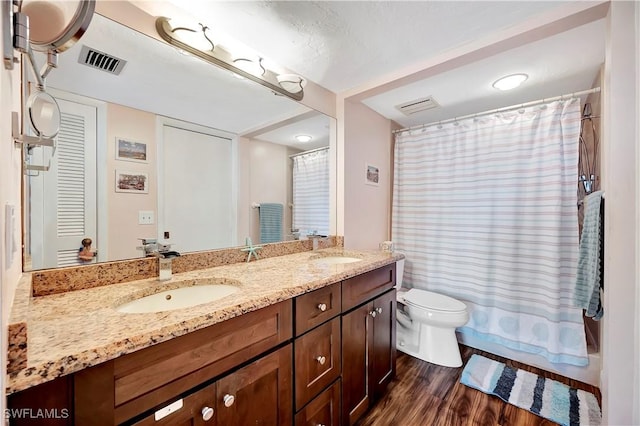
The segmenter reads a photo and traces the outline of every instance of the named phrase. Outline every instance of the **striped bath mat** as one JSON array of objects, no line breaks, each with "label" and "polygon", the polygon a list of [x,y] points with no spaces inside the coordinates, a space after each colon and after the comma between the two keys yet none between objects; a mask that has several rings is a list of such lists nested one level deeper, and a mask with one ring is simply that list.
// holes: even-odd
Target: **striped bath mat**
[{"label": "striped bath mat", "polygon": [[573,388],[554,380],[548,379],[526,371],[509,367],[502,363],[474,354],[469,360],[462,373],[461,383],[491,395],[497,396],[504,401],[562,425],[570,426],[601,425],[601,413],[597,398],[591,393]]}]

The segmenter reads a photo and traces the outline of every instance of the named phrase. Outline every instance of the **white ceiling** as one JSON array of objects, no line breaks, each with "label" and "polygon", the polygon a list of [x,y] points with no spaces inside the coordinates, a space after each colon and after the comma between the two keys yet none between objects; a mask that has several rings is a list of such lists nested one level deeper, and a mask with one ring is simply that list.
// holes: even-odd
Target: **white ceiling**
[{"label": "white ceiling", "polygon": [[[356,1],[172,1],[136,2],[160,15],[164,4],[177,5],[226,36],[252,48],[267,58],[335,92],[366,86],[396,72],[498,32],[527,22],[551,10],[574,2],[542,1]],[[60,69],[52,72],[47,82],[50,86],[223,130],[284,144],[298,133],[312,134],[315,142],[328,140],[328,119],[300,120],[309,109],[251,82],[238,80],[229,73],[193,57],[182,55],[170,46],[96,15],[81,42],[60,56]],[[478,61],[446,72],[365,97],[362,102],[382,115],[407,127],[581,90],[591,86],[604,59],[604,23],[600,20]],[[83,44],[127,60],[127,65],[120,76],[112,76],[76,63],[80,48]],[[396,110],[395,105],[430,95],[441,104],[439,108],[407,117]],[[500,92],[490,87],[495,78],[515,72],[527,72],[531,77],[521,88],[510,92]],[[290,128],[278,131],[273,124],[284,122]],[[314,148],[318,144],[313,142],[298,149]]]},{"label": "white ceiling", "polygon": [[[452,118],[526,102],[580,91],[591,87],[604,59],[605,41],[603,19],[560,34],[504,52],[474,63],[365,99],[364,103],[374,110],[406,127]],[[406,116],[394,107],[399,104],[426,96],[432,96],[440,104],[438,108]],[[521,72],[528,74],[529,78],[518,89],[510,91],[500,91],[492,87],[493,82],[500,77]]]},{"label": "white ceiling", "polygon": [[[169,0],[203,22],[249,46],[265,57],[337,93],[362,87],[449,51],[534,20],[559,8],[569,7],[581,2],[540,1],[196,1]],[[365,99],[364,103],[384,116],[407,126],[453,117],[590,88],[604,59],[604,23],[600,21],[519,48],[513,49],[448,72]],[[395,110],[395,105],[432,94],[443,107],[407,118]],[[496,91],[490,86],[497,78],[515,72],[526,72],[531,76],[522,88],[509,93]]]}]

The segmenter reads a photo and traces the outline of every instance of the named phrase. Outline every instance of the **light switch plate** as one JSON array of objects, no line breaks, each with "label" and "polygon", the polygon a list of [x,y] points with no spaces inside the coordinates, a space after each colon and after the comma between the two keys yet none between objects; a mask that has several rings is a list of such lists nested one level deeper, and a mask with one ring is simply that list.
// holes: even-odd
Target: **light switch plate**
[{"label": "light switch plate", "polygon": [[154,211],[139,211],[139,224],[142,225],[154,224],[155,220],[155,218]]}]

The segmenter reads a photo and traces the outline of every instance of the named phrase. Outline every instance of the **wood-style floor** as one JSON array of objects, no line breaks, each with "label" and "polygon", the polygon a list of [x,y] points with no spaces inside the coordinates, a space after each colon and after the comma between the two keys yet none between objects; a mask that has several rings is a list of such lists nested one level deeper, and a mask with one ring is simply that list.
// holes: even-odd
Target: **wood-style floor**
[{"label": "wood-style floor", "polygon": [[[555,423],[544,419],[534,414],[504,402],[500,399],[468,387],[459,382],[463,367],[455,368],[442,367],[419,360],[398,351],[397,368],[397,376],[390,385],[386,396],[375,405],[356,426],[431,426],[476,425],[491,426],[496,425],[505,426],[520,425],[524,426],[555,425]],[[556,374],[525,365],[465,346],[460,346],[464,365],[473,353],[503,362],[507,365],[529,371],[564,383],[572,387],[593,392],[601,400],[600,392],[597,388]]]}]

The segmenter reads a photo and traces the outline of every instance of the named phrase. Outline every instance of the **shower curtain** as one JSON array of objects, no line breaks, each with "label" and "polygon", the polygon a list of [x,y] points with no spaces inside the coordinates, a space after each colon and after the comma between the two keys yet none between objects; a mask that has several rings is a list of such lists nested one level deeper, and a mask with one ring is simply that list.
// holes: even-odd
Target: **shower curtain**
[{"label": "shower curtain", "polygon": [[329,235],[330,204],[329,199],[330,195],[329,178],[329,152],[328,148],[299,154],[293,157],[293,228],[298,229],[301,235],[315,234],[320,235]]},{"label": "shower curtain", "polygon": [[588,362],[581,309],[573,308],[572,301],[577,261],[578,237],[576,184],[580,122],[580,104],[577,98],[400,133],[396,138],[392,232],[397,248],[406,254],[405,286],[425,289],[449,295],[464,301],[469,308],[470,320],[459,332],[514,349],[542,355],[550,361],[583,366]]}]

